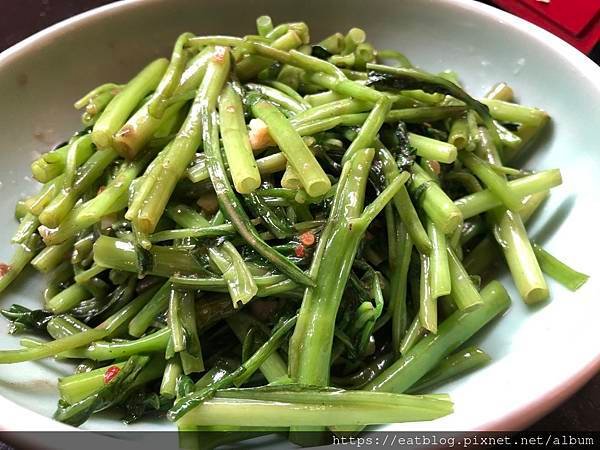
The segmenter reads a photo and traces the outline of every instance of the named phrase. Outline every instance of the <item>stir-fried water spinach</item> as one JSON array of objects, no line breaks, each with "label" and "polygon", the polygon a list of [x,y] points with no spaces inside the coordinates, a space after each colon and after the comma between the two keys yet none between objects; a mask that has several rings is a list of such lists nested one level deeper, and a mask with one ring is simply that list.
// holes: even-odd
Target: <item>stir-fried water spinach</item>
[{"label": "stir-fried water spinach", "polygon": [[177,423],[181,430],[224,430],[251,435],[262,432],[312,430],[359,431],[364,425],[436,419],[453,412],[449,396],[427,394],[428,388],[485,365],[491,358],[468,340],[511,305],[506,289],[493,278],[493,265],[505,260],[522,299],[530,305],[548,299],[547,276],[575,291],[587,280],[528,237],[525,224],[562,177],[558,169],[530,170],[511,165],[529,146],[550,119],[545,111],[514,103],[511,87],[501,82],[480,99],[465,92],[455,72],[429,73],[416,67],[399,51],[375,49],[358,27],[314,41],[305,22],[274,24],[268,16],[257,18],[257,34],[241,37],[180,35],[169,58],[152,61],[128,82],[100,85],[75,103],[84,124],[65,144],[40,156],[32,165],[33,177],[42,184],[39,193],[17,203],[14,259],[0,266],[0,291],[5,291],[28,264],[46,275],[47,285],[38,310],[14,304],[0,312],[11,324],[8,332],[21,335],[21,349],[0,351],[0,363],[15,363],[52,357],[75,362],[74,374],[58,379],[60,397],[55,419],[77,426],[105,408],[120,408],[127,423],[158,413]]}]

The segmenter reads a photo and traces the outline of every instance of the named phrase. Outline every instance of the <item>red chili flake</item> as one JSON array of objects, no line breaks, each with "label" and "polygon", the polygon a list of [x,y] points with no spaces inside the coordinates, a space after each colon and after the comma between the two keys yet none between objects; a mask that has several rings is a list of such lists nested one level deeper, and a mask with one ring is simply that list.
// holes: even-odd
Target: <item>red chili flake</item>
[{"label": "red chili flake", "polygon": [[305,255],[305,248],[302,244],[298,244],[295,249],[295,255],[299,258],[303,258]]},{"label": "red chili flake", "polygon": [[307,231],[300,235],[300,240],[304,246],[308,246],[308,247],[312,246],[315,242],[315,236],[312,232],[308,231]]},{"label": "red chili flake", "polygon": [[102,193],[106,188],[107,187],[103,185],[99,187],[97,193],[98,194]]},{"label": "red chili flake", "polygon": [[11,266],[8,264],[4,263],[0,263],[0,277],[2,277],[8,273],[11,269]]},{"label": "red chili flake", "polygon": [[107,384],[111,382],[117,375],[120,372],[120,368],[117,366],[110,366],[106,371],[104,375],[104,384]]},{"label": "red chili flake", "polygon": [[434,160],[429,160],[428,162],[430,167],[435,174],[438,175],[440,174],[441,168],[439,162]]}]

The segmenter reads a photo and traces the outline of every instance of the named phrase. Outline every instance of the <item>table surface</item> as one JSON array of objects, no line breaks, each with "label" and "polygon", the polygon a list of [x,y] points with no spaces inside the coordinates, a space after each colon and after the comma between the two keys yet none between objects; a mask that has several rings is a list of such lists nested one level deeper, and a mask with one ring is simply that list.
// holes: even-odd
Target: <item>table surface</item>
[{"label": "table surface", "polygon": [[[113,2],[111,0],[1,0],[2,4],[0,16],[0,52],[34,33],[64,19],[95,7]],[[543,431],[555,431],[559,430],[578,431],[598,431],[600,427],[600,419],[597,414],[600,409],[600,373],[571,398],[538,422],[531,426],[530,430]],[[600,52],[596,47],[591,56],[596,62],[600,63]]]}]

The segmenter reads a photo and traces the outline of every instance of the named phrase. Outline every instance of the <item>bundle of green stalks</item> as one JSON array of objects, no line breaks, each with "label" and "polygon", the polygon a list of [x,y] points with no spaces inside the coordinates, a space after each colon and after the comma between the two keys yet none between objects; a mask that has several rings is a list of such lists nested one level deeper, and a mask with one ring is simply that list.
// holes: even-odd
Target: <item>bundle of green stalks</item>
[{"label": "bundle of green stalks", "polygon": [[74,361],[75,373],[58,379],[59,400],[55,419],[78,426],[95,413],[110,408],[120,409],[127,423],[152,415],[164,415],[184,430],[248,433],[290,432],[291,439],[302,439],[298,432],[356,432],[366,425],[437,419],[453,411],[448,395],[428,394],[429,389],[489,363],[489,355],[469,342],[474,334],[509,308],[510,300],[505,288],[492,278],[494,264],[505,261],[521,299],[529,305],[548,299],[547,275],[575,291],[588,278],[563,264],[527,236],[525,224],[561,180],[559,169],[528,170],[513,165],[550,119],[545,111],[514,103],[512,89],[504,83],[496,84],[483,99],[465,93],[455,72],[431,73],[415,68],[401,52],[374,49],[358,27],[311,43],[308,26],[302,22],[274,25],[267,15],[257,19],[257,34],[241,37],[180,35],[170,58],[153,60],[128,82],[100,85],[74,104],[83,111],[83,129],[32,163],[33,177],[43,185],[37,195],[17,202],[18,229],[12,240],[16,249],[11,263],[1,265],[0,291],[4,291],[29,263],[48,278],[39,310],[16,305],[2,311],[14,333],[24,333],[20,349],[0,351],[0,364],[55,358]]}]

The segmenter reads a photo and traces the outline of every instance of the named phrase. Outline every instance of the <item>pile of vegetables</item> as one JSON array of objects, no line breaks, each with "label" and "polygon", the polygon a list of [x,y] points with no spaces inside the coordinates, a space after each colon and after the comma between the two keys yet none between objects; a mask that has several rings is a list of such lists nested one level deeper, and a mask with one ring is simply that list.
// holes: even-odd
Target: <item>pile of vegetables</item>
[{"label": "pile of vegetables", "polygon": [[32,174],[43,185],[37,195],[17,202],[18,229],[12,240],[16,250],[12,262],[2,265],[0,291],[5,290],[29,263],[48,279],[38,311],[15,305],[2,311],[15,334],[24,333],[20,349],[0,351],[0,364],[56,358],[75,362],[74,374],[58,379],[60,397],[55,419],[79,426],[95,412],[119,407],[128,423],[152,414],[164,414],[183,430],[258,432],[289,431],[291,439],[302,439],[301,430],[359,431],[364,425],[437,419],[453,411],[448,395],[426,393],[430,388],[488,363],[489,355],[469,343],[472,336],[511,305],[506,289],[491,277],[495,263],[505,260],[521,298],[530,305],[548,299],[547,275],[575,290],[588,278],[563,264],[527,237],[525,225],[562,177],[558,169],[531,171],[513,165],[549,120],[545,111],[513,103],[513,90],[504,83],[496,84],[485,97],[477,100],[464,91],[454,71],[432,74],[414,67],[401,52],[374,49],[358,27],[311,43],[308,26],[302,22],[274,25],[268,16],[257,18],[257,34],[241,37],[180,35],[169,58],[152,61],[127,83],[100,85],[74,104],[82,112],[83,129],[32,163]]}]

